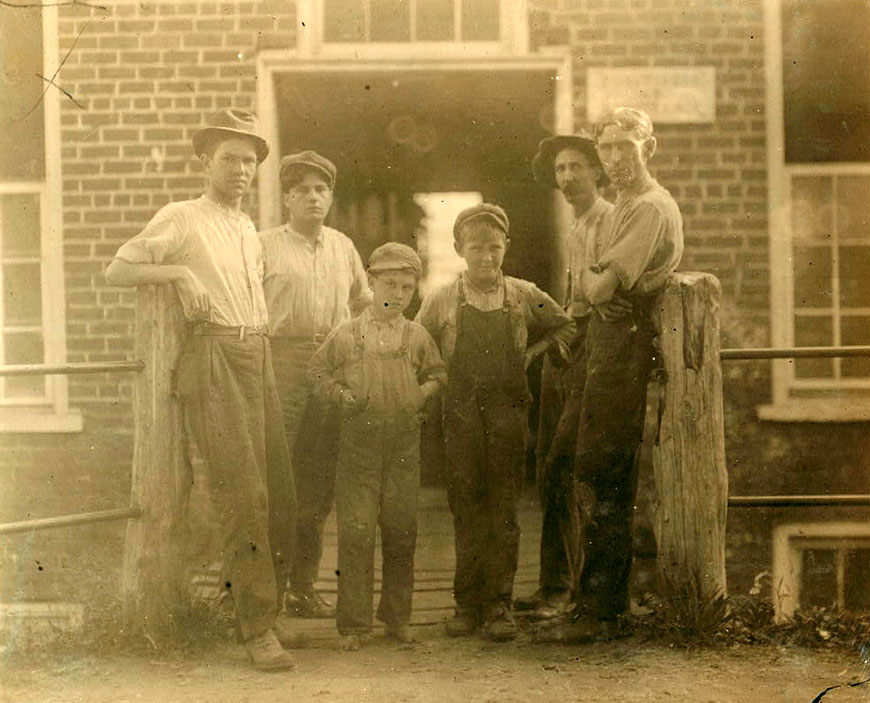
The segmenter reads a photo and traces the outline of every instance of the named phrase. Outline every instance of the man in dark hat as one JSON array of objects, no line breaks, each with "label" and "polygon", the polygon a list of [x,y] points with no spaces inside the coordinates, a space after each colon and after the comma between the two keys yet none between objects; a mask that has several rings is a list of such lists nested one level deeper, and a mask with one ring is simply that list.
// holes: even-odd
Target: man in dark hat
[{"label": "man in dark hat", "polygon": [[597,258],[604,223],[613,206],[598,194],[607,181],[595,149],[594,140],[583,134],[554,136],[541,141],[532,163],[533,173],[537,182],[547,187],[558,189],[574,211],[574,223],[565,240],[564,257],[567,263],[566,308],[578,327],[570,344],[571,360],[567,365],[549,355],[545,357],[542,378],[536,452],[537,481],[543,518],[541,538],[539,587],[532,595],[515,601],[516,610],[533,610],[537,619],[549,619],[565,613],[572,603],[572,593],[576,588],[582,561],[580,538],[581,515],[573,482],[574,454],[586,373],[585,337],[592,308],[579,286],[580,273]]},{"label": "man in dark hat", "polygon": [[274,368],[283,409],[286,438],[292,457],[298,503],[295,558],[290,573],[290,589],[286,611],[304,617],[333,617],[336,610],[315,591],[322,550],[323,528],[333,505],[340,424],[339,410],[315,394],[307,371],[310,360],[329,332],[371,303],[371,295],[362,261],[352,241],[342,233],[323,224],[332,203],[336,174],[336,165],[313,150],[286,155],[281,161],[280,178],[288,222],[260,234],[265,264],[264,289],[269,316]]},{"label": "man in dark hat", "polygon": [[273,374],[267,328],[267,313],[262,284],[263,256],[253,223],[241,210],[241,201],[269,147],[253,114],[231,108],[217,113],[192,138],[206,177],[206,193],[197,199],[165,205],[139,234],[121,246],[105,273],[109,285],[128,286],[174,284],[191,331],[179,365],[178,388],[185,414],[206,467],[211,494],[223,538],[223,580],[234,601],[239,628],[254,666],[262,670],[292,669],[293,661],[279,643],[290,635],[275,623],[293,543],[288,539],[295,512],[295,494],[287,446],[281,427],[280,407]]}]

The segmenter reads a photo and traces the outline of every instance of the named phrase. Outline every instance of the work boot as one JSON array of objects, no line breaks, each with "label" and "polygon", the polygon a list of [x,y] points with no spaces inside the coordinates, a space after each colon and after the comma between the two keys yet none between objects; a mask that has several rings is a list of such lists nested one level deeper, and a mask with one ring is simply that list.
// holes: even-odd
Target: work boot
[{"label": "work boot", "polygon": [[335,617],[335,607],[322,598],[319,593],[312,589],[306,593],[299,595],[290,594],[287,598],[287,608],[288,612],[298,617],[309,618],[331,618]]},{"label": "work boot", "polygon": [[452,619],[445,623],[446,632],[448,636],[453,637],[469,636],[473,634],[477,628],[478,624],[478,618],[476,613],[465,609],[457,608]]},{"label": "work boot", "polygon": [[385,635],[390,638],[395,640],[403,644],[412,644],[418,641],[414,636],[409,625],[407,624],[401,624],[395,625],[387,624],[385,627]]},{"label": "work boot", "polygon": [[533,619],[538,620],[547,620],[559,617],[564,615],[573,607],[570,591],[562,591],[552,593],[543,598],[539,603],[532,614]]},{"label": "work boot", "polygon": [[341,635],[339,642],[339,650],[344,651],[359,651],[362,646],[362,636],[355,634],[348,634],[346,635]]},{"label": "work boot", "polygon": [[264,633],[254,637],[245,642],[244,646],[255,668],[260,671],[278,671],[295,669],[295,665],[292,658],[282,647],[274,631],[270,629]]},{"label": "work boot", "polygon": [[514,611],[530,611],[537,610],[543,599],[543,589],[539,587],[535,592],[527,596],[514,599],[513,604]]},{"label": "work boot", "polygon": [[273,630],[282,647],[289,649],[301,648],[304,644],[305,636],[298,631],[297,627],[287,613],[282,611],[277,616],[273,626]]},{"label": "work boot", "polygon": [[490,614],[484,626],[484,633],[490,639],[496,641],[507,641],[515,639],[518,633],[518,628],[509,610],[503,606],[497,606]]},{"label": "work boot", "polygon": [[573,644],[590,643],[596,640],[599,635],[599,620],[589,615],[580,615],[575,613],[559,619],[544,622],[532,636],[532,641],[540,643],[552,643]]}]

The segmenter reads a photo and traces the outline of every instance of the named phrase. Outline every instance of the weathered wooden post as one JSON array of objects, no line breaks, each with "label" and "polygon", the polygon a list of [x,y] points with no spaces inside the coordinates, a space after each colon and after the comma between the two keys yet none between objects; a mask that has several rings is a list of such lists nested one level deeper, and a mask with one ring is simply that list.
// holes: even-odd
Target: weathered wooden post
[{"label": "weathered wooden post", "polygon": [[137,292],[135,355],[146,364],[137,381],[134,406],[135,426],[131,497],[132,503],[142,509],[142,518],[128,522],[123,570],[124,619],[128,632],[143,631],[151,637],[158,637],[170,628],[172,616],[184,593],[181,557],[182,528],[191,475],[186,460],[183,421],[180,405],[173,392],[174,374],[182,346],[184,329],[183,313],[174,288],[170,286],[143,286]]},{"label": "weathered wooden post", "polygon": [[681,273],[672,275],[660,296],[654,315],[666,376],[660,413],[659,440],[652,451],[658,502],[655,512],[655,530],[658,549],[658,572],[663,584],[679,590],[695,581],[704,596],[726,595],[725,538],[728,486],[725,457],[719,315],[721,286],[713,275],[701,273]]}]

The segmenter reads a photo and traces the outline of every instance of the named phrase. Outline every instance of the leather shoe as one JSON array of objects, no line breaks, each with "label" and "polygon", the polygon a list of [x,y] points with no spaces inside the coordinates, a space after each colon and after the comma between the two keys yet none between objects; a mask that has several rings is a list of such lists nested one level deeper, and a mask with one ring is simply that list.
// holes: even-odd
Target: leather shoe
[{"label": "leather shoe", "polygon": [[287,611],[292,614],[298,617],[309,618],[331,618],[335,617],[335,607],[322,598],[316,591],[312,590],[304,594],[298,595],[289,595],[287,601]]},{"label": "leather shoe", "polygon": [[477,628],[478,624],[478,619],[475,613],[465,610],[457,608],[452,619],[445,623],[446,632],[448,636],[453,637],[469,636],[473,634]]},{"label": "leather shoe", "polygon": [[270,629],[264,633],[248,640],[244,645],[247,652],[255,668],[260,671],[278,671],[295,669],[295,665],[291,656],[281,646],[274,631]]},{"label": "leather shoe", "polygon": [[579,617],[566,617],[554,622],[548,622],[537,630],[532,636],[532,641],[540,643],[561,643],[565,644],[588,643],[595,641],[599,633],[599,624],[596,619],[584,616]]},{"label": "leather shoe", "polygon": [[541,588],[538,588],[535,592],[527,596],[516,598],[513,602],[513,608],[517,611],[530,611],[538,609],[543,599],[543,592]]},{"label": "leather shoe", "polygon": [[403,644],[412,644],[418,641],[414,636],[410,627],[408,624],[403,624],[393,625],[387,624],[385,627],[385,635],[389,638],[393,639]]},{"label": "leather shoe", "polygon": [[573,606],[570,593],[566,591],[562,591],[550,595],[542,599],[537,607],[531,614],[533,620],[547,620],[566,615],[570,611]]},{"label": "leather shoe", "polygon": [[507,608],[499,606],[490,615],[484,625],[484,632],[489,639],[496,641],[507,641],[515,639],[518,633],[518,628],[511,614]]}]

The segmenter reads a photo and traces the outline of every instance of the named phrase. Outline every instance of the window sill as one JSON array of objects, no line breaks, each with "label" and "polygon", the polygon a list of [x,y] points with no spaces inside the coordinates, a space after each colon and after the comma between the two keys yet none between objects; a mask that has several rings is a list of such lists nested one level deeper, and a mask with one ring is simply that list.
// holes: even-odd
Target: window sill
[{"label": "window sill", "polygon": [[837,401],[829,400],[796,400],[786,403],[757,406],[758,419],[764,421],[793,422],[816,422],[833,423],[856,422],[870,422],[870,403],[866,400]]},{"label": "window sill", "polygon": [[83,420],[80,412],[75,409],[70,409],[63,413],[56,413],[52,407],[22,407],[6,407],[0,408],[0,434],[23,433],[31,434],[40,433],[77,433],[83,431]]}]

